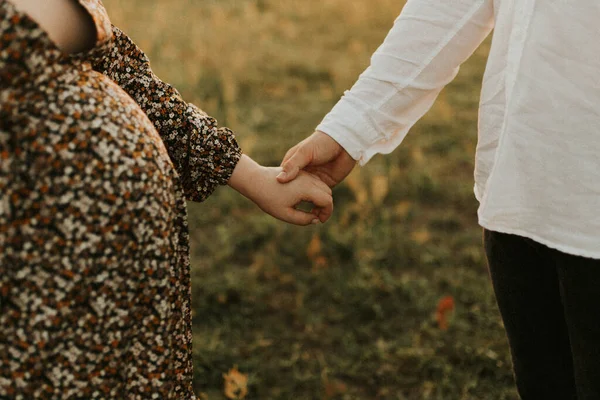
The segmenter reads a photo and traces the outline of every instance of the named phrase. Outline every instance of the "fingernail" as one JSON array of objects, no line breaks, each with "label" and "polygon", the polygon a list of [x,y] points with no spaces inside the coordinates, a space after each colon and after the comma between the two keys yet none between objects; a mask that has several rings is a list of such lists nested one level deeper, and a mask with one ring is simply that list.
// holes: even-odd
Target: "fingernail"
[{"label": "fingernail", "polygon": [[320,223],[320,220],[318,219],[313,219],[312,222],[312,224],[316,224],[315,225]]},{"label": "fingernail", "polygon": [[280,172],[277,176],[278,180],[279,178],[283,179],[286,178],[287,174],[285,171]]}]

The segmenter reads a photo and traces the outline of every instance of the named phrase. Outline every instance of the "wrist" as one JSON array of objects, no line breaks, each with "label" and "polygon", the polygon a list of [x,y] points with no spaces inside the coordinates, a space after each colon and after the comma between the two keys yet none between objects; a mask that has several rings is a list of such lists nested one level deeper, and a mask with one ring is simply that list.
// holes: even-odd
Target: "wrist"
[{"label": "wrist", "polygon": [[250,199],[254,198],[253,194],[261,184],[261,180],[264,168],[247,155],[243,154],[236,166],[228,182],[229,186],[244,196]]},{"label": "wrist", "polygon": [[330,126],[323,123],[316,128],[315,133],[321,134],[322,136],[327,138],[329,142],[333,143],[339,153],[345,153],[356,161],[361,161],[363,158],[365,146],[353,132],[342,129],[338,126],[334,125]]}]

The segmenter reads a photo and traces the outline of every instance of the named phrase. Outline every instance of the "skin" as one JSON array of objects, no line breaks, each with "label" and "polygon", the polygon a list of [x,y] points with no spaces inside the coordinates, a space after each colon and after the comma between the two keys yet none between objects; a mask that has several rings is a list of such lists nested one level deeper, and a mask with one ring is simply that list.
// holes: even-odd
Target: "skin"
[{"label": "skin", "polygon": [[[331,189],[315,176],[303,171],[298,174],[293,182],[284,184],[277,181],[276,176],[282,172],[282,168],[262,167],[244,154],[236,167],[228,184],[243,195],[253,201],[265,212],[281,220],[298,225],[306,225],[327,221],[333,212],[333,201]],[[314,207],[311,213],[297,210],[293,207],[303,201],[313,203]]]},{"label": "skin", "polygon": [[48,34],[55,43],[59,49],[68,54],[81,52],[91,48],[95,45],[96,37],[96,28],[90,16],[79,3],[73,0],[10,0],[18,9],[26,13],[40,25]]},{"label": "skin", "polygon": [[343,181],[356,166],[356,162],[342,146],[329,136],[323,132],[319,131],[315,131],[312,135],[302,141],[288,151],[285,156],[282,162],[282,173],[277,176],[277,180],[281,183],[287,183],[292,181],[298,177],[303,170],[316,176],[329,186],[333,187]]},{"label": "skin", "polygon": [[[233,172],[228,185],[257,204],[260,209],[281,220],[298,225],[308,225],[327,221],[332,214],[333,202],[330,188],[315,176],[305,172],[296,173],[294,182],[284,184],[277,181],[276,176],[281,173],[281,168],[269,168],[261,166],[244,154]],[[94,23],[85,9],[76,0],[9,0],[20,10],[26,13],[39,24],[62,51],[68,54],[81,52],[94,47],[97,35]],[[303,201],[312,203],[314,207],[311,212],[298,211],[295,207]]]}]

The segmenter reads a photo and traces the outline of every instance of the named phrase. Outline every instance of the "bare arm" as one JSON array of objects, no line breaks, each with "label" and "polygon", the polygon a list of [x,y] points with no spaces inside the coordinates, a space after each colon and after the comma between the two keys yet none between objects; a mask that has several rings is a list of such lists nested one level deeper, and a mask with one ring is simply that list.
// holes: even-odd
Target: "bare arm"
[{"label": "bare arm", "polygon": [[68,53],[75,53],[83,51],[94,46],[96,39],[96,29],[92,19],[85,9],[76,0],[10,0],[18,9],[26,13],[32,18],[47,32],[50,37],[63,52]]}]

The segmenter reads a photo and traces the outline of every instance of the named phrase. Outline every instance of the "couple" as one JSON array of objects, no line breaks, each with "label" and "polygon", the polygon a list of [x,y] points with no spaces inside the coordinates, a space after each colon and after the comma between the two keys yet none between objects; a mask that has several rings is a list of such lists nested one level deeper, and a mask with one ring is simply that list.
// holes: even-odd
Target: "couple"
[{"label": "couple", "polygon": [[[596,0],[565,1],[507,0],[409,0],[371,64],[312,134],[286,154],[281,168],[263,168],[241,153],[232,132],[181,98],[177,91],[153,75],[147,57],[122,31],[112,26],[100,0],[0,0],[0,349],[0,399],[193,399],[192,384],[189,253],[185,200],[202,201],[220,185],[230,185],[277,219],[302,225],[327,221],[332,211],[331,187],[343,180],[358,162],[363,165],[377,153],[388,153],[398,146],[414,123],[430,108],[441,89],[455,77],[459,67],[494,28],[494,36],[481,95],[475,186],[491,278],[509,340],[518,390],[523,399],[600,399],[600,134],[600,44],[595,40],[599,33],[600,5]],[[308,213],[293,208],[301,199],[313,202],[315,209]]]}]

